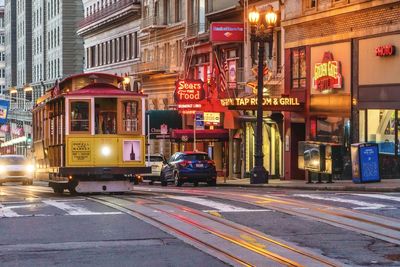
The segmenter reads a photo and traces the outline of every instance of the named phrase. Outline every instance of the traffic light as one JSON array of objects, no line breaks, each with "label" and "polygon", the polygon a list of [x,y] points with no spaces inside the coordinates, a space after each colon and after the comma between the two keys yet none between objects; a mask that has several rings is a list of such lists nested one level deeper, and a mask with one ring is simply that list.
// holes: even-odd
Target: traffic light
[{"label": "traffic light", "polygon": [[32,141],[32,138],[30,133],[29,134],[28,132],[26,141],[29,145]]}]

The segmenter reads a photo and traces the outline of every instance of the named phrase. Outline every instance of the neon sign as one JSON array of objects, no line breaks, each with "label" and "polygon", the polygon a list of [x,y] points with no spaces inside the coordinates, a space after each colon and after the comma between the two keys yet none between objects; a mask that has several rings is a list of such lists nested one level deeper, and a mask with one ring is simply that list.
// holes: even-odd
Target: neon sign
[{"label": "neon sign", "polygon": [[395,52],[396,50],[394,45],[390,45],[390,44],[388,45],[380,46],[376,48],[375,47],[375,52],[376,56],[383,57],[395,55]]},{"label": "neon sign", "polygon": [[177,80],[176,83],[174,95],[175,99],[177,103],[191,103],[199,101],[205,99],[204,85],[202,81],[200,80]]},{"label": "neon sign", "polygon": [[323,91],[342,88],[342,81],[341,68],[340,61],[333,60],[333,55],[329,52],[325,52],[322,62],[315,64],[314,75],[314,87],[319,91]]}]

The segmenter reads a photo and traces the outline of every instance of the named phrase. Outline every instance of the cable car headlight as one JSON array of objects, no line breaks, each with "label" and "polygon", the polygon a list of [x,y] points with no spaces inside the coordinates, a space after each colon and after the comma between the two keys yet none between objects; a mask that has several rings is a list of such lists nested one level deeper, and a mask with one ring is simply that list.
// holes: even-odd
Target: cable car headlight
[{"label": "cable car headlight", "polygon": [[108,156],[111,154],[111,150],[110,147],[106,146],[103,146],[101,149],[101,151],[102,155],[107,157]]},{"label": "cable car headlight", "polygon": [[6,167],[4,165],[0,165],[0,174],[3,173],[7,172],[6,171]]}]

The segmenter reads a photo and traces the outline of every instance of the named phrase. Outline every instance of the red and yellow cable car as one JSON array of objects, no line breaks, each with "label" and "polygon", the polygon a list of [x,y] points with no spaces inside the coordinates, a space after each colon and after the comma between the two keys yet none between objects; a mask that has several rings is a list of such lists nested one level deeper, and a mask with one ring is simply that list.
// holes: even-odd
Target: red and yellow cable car
[{"label": "red and yellow cable car", "polygon": [[131,190],[135,174],[150,172],[150,168],[145,167],[145,131],[144,127],[145,105],[145,98],[143,94],[124,90],[125,85],[123,77],[101,73],[86,73],[66,78],[57,84],[38,100],[33,111],[33,153],[36,165],[36,178],[49,180],[49,186],[53,188],[54,192],[61,193],[66,189],[72,192],[118,192]]}]

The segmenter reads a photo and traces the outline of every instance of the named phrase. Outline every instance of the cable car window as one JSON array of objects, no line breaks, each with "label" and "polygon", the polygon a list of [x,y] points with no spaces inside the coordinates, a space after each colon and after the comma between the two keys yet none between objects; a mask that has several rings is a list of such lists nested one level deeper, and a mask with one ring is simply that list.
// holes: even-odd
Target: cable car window
[{"label": "cable car window", "polygon": [[128,132],[134,132],[138,131],[138,102],[136,101],[125,101],[121,104],[123,104],[122,121],[123,119],[123,131]]},{"label": "cable car window", "polygon": [[89,132],[90,128],[90,123],[89,119],[90,115],[89,101],[79,100],[81,101],[72,101],[71,104],[71,113],[70,126],[71,132]]},{"label": "cable car window", "polygon": [[95,98],[95,134],[117,134],[117,98]]}]

